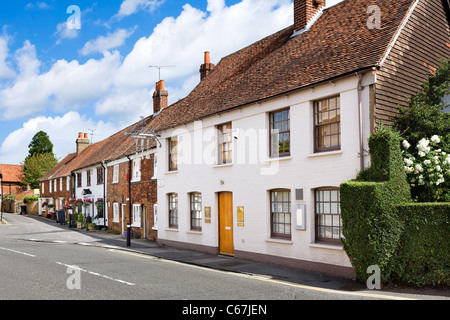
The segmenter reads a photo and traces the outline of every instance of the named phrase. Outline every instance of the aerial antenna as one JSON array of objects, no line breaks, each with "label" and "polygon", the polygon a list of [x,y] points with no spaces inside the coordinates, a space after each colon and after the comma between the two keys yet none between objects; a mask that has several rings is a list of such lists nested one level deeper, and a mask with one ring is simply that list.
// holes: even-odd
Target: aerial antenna
[{"label": "aerial antenna", "polygon": [[91,131],[90,136],[91,136],[90,143],[91,145],[93,142],[93,137],[96,136],[101,136],[93,133],[97,130],[89,129],[87,130]]},{"label": "aerial antenna", "polygon": [[[156,133],[154,129],[152,129],[146,128],[147,124],[144,119],[145,119],[142,115],[140,120],[129,132],[125,132],[125,135],[129,135],[130,136],[136,140],[136,154],[140,151],[144,152],[144,141],[147,141],[147,150],[149,147],[149,140],[153,140],[153,139],[157,141],[159,145],[159,147],[163,147],[159,139],[160,135]],[[138,142],[140,141],[141,142],[140,149]]]},{"label": "aerial antenna", "polygon": [[177,66],[169,65],[167,66],[149,66],[149,68],[157,68],[159,71],[159,81],[161,81],[161,69],[164,68],[173,68]]}]

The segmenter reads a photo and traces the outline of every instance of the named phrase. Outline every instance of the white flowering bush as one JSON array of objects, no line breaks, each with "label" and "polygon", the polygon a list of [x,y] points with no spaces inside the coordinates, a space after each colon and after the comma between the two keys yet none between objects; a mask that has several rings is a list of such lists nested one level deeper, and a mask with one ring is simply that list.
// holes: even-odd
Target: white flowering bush
[{"label": "white flowering bush", "polygon": [[404,168],[408,178],[411,188],[411,192],[415,200],[423,202],[430,201],[450,201],[450,154],[442,150],[441,139],[438,135],[433,135],[430,139],[426,138],[422,138],[414,149],[406,139],[402,143],[402,151],[405,164]]}]

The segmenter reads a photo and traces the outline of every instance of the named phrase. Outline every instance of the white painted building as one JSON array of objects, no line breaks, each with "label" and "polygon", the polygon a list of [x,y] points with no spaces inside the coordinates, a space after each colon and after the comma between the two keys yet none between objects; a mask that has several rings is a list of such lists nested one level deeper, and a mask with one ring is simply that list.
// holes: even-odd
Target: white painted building
[{"label": "white painted building", "polygon": [[[338,200],[340,183],[354,178],[360,169],[358,101],[358,76],[350,76],[336,81],[228,112],[161,132],[162,148],[158,148],[159,169],[158,174],[159,242],[196,249],[273,262],[282,259],[285,264],[299,264],[306,268],[327,272],[328,268],[342,267],[342,271],[352,266],[339,241],[340,226]],[[338,103],[332,119],[342,131],[331,139],[336,142],[336,150],[321,152],[314,151],[314,114],[318,109],[319,102],[331,104],[331,99]],[[278,156],[270,154],[270,122],[279,115],[283,118],[283,112],[290,115],[286,120],[286,132],[289,136],[287,154]],[[369,90],[362,90],[362,102],[365,151],[370,130],[369,119]],[[227,146],[231,156],[231,162],[222,161],[220,154],[226,139],[221,139],[222,124],[228,124],[230,141]],[[174,138],[178,140],[177,153],[177,170],[169,170],[169,141]],[[362,85],[366,87],[374,83],[375,76],[370,72],[365,74]],[[221,200],[224,206],[231,204],[229,221],[222,221],[227,209],[221,208]],[[325,213],[323,226],[318,225],[317,218]],[[198,205],[199,212],[195,212],[193,206]],[[221,193],[228,193],[226,200]],[[324,207],[318,211],[316,205]]]},{"label": "white painted building", "polygon": [[[367,140],[382,119],[387,124],[397,114],[399,105],[407,106],[407,96],[413,96],[428,77],[429,66],[435,66],[440,62],[426,54],[417,59],[417,55],[427,51],[422,44],[432,41],[436,54],[448,58],[450,51],[436,34],[450,32],[443,7],[431,7],[423,0],[382,1],[377,4],[383,14],[379,25],[367,24],[376,17],[366,14],[370,0],[344,1],[326,9],[324,1],[294,0],[294,25],[223,58],[216,66],[210,62],[209,54],[205,55],[205,62],[200,68],[201,82],[187,97],[161,110],[151,124],[160,136],[162,146],[157,150],[158,166],[158,241],[163,244],[279,264],[311,271],[349,277],[354,277],[354,271],[340,241],[342,234],[339,191],[340,184],[356,177],[358,173],[369,165]],[[423,28],[426,15],[433,13],[444,27]],[[406,44],[414,37],[419,37],[414,50]],[[416,28],[427,29],[423,36],[410,33]]]}]

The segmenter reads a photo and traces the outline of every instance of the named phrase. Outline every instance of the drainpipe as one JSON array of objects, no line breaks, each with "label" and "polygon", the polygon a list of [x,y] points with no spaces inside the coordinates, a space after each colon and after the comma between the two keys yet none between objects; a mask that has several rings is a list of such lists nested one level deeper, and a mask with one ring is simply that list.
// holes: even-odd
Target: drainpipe
[{"label": "drainpipe", "polygon": [[360,157],[360,171],[364,171],[364,151],[363,138],[362,109],[362,90],[364,89],[362,85],[363,78],[363,74],[359,72],[357,73],[358,79],[358,88],[357,86],[358,94],[358,109],[359,121],[358,119],[359,125],[359,137]]},{"label": "drainpipe", "polygon": [[132,161],[131,159],[127,154],[127,157],[129,161],[129,174],[128,181],[129,193],[129,218],[127,224],[127,246],[130,247],[131,245],[131,224],[132,208],[131,189],[132,166]]},{"label": "drainpipe", "polygon": [[103,168],[103,209],[104,223],[104,227],[106,227],[106,190],[106,168],[104,160],[101,164]]}]

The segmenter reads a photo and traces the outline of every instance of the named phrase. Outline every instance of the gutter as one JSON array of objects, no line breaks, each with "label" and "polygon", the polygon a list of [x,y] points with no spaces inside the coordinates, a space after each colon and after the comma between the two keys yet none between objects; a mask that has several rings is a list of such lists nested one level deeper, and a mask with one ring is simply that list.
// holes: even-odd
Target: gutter
[{"label": "gutter", "polygon": [[106,227],[106,207],[107,209],[106,202],[106,170],[107,170],[105,165],[105,161],[103,161],[102,160],[101,165],[103,168],[103,204],[104,208],[103,209],[104,227]]},{"label": "gutter", "polygon": [[360,152],[359,150],[360,156],[360,171],[362,172],[364,169],[364,154],[363,135],[362,104],[362,90],[364,90],[364,88],[362,85],[363,78],[363,74],[359,72],[357,73],[358,79],[358,88],[357,86],[358,94],[358,113],[359,135],[359,146]]},{"label": "gutter", "polygon": [[131,189],[132,166],[132,161],[129,155],[126,156],[129,161],[129,175],[128,179],[129,193],[129,218],[127,224],[127,247],[130,247],[131,245],[131,224],[132,208]]}]

